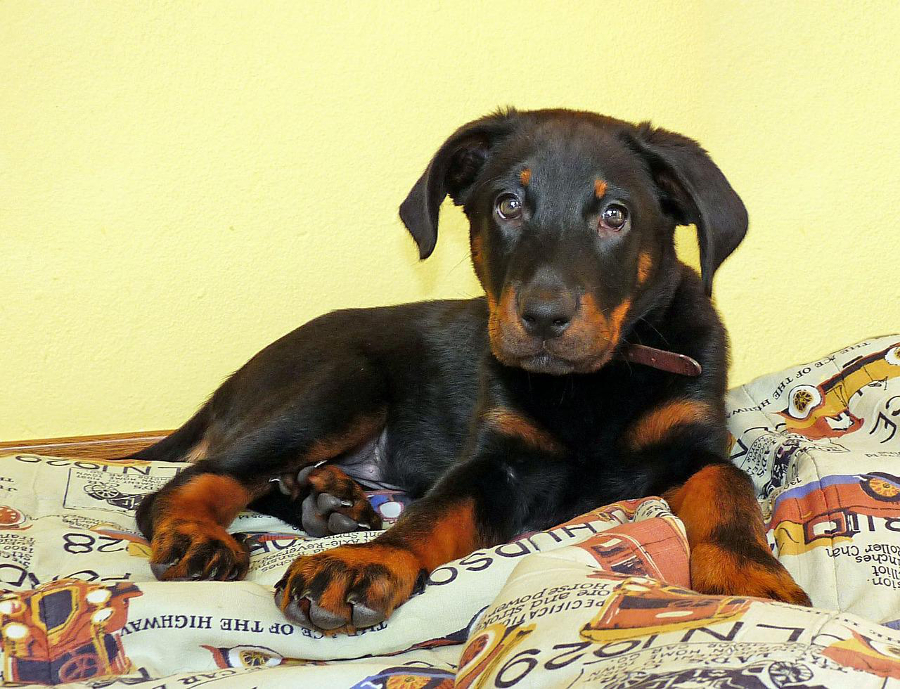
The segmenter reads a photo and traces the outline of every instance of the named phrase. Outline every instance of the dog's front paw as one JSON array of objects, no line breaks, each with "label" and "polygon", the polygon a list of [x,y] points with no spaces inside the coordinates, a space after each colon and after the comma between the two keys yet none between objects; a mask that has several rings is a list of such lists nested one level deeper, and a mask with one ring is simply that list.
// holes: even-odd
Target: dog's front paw
[{"label": "dog's front paw", "polygon": [[379,624],[392,614],[396,607],[408,600],[424,577],[425,572],[417,557],[410,551],[402,547],[373,543],[342,546],[328,551],[296,559],[275,589],[275,601],[289,620],[304,627],[321,631],[327,634],[348,633]]},{"label": "dog's front paw", "polygon": [[705,542],[695,546],[691,553],[690,566],[692,588],[699,592],[711,594],[740,595],[771,599],[803,606],[812,606],[809,597],[796,583],[781,563],[763,545],[753,542],[739,544],[727,543]]},{"label": "dog's front paw", "polygon": [[151,544],[150,566],[155,576],[162,581],[193,580],[203,579],[228,581],[244,578],[249,568],[249,551],[245,542],[239,541],[218,524],[172,519],[160,525],[155,529]]}]

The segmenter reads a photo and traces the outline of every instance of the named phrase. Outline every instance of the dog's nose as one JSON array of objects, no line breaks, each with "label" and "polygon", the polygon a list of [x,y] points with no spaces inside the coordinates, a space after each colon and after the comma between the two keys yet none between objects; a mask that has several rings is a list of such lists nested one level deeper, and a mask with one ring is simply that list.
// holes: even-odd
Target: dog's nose
[{"label": "dog's nose", "polygon": [[577,310],[577,301],[574,295],[568,291],[560,291],[546,292],[542,291],[536,293],[521,295],[519,301],[519,315],[523,327],[528,334],[545,339],[550,339],[558,337],[568,328]]}]

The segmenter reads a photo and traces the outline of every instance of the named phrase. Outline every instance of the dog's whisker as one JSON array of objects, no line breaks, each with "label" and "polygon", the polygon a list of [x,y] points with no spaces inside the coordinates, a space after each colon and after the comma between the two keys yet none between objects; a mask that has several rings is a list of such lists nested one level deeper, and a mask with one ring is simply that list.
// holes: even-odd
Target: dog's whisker
[{"label": "dog's whisker", "polygon": [[446,275],[450,275],[463,263],[468,259],[470,259],[470,255],[466,254],[455,264],[447,271]]},{"label": "dog's whisker", "polygon": [[[629,374],[633,376],[634,372],[628,359],[623,357],[622,360],[627,366],[629,370]],[[620,338],[623,343],[627,345],[631,345],[633,343],[629,342],[624,336]]]},{"label": "dog's whisker", "polygon": [[654,330],[658,334],[660,338],[667,347],[670,345],[666,337],[648,320],[644,317],[640,317],[638,320],[644,323]]}]

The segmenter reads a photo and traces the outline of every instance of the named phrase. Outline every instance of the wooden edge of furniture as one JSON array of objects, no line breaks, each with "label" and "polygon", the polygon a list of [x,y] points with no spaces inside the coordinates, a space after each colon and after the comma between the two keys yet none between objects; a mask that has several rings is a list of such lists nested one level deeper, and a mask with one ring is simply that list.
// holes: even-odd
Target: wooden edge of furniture
[{"label": "wooden edge of furniture", "polygon": [[159,430],[137,432],[56,438],[0,442],[0,456],[23,454],[35,454],[66,458],[80,458],[104,460],[120,458],[136,452],[166,437],[171,431]]}]

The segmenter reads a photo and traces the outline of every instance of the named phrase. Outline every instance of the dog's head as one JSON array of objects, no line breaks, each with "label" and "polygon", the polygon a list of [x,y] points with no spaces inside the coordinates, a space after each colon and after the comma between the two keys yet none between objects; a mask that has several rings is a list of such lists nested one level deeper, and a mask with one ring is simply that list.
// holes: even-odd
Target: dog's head
[{"label": "dog's head", "polygon": [[636,125],[591,113],[559,110],[507,111],[485,117],[461,127],[443,144],[400,208],[400,216],[418,245],[421,257],[427,259],[436,245],[439,208],[446,195],[463,208],[469,220],[473,265],[487,295],[490,310],[489,331],[492,352],[502,363],[535,372],[557,374],[593,372],[608,360],[629,326],[670,294],[676,262],[673,234],[676,225],[693,223],[697,226],[703,284],[710,295],[714,271],[741,241],[747,229],[747,215],[741,200],[703,149],[689,138],[645,124]]}]

